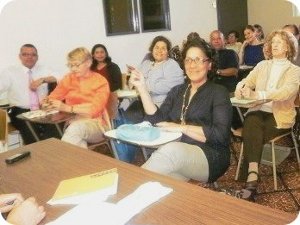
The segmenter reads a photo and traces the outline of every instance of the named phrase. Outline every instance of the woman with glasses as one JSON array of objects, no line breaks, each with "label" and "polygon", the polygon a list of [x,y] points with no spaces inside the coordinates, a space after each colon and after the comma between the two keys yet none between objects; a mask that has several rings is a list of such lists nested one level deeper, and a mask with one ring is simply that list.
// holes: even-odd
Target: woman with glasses
[{"label": "woman with glasses", "polygon": [[87,49],[81,47],[73,50],[67,55],[68,64],[67,64],[71,71],[59,82],[57,86],[44,102],[42,106],[47,109],[55,109],[61,111],[68,112],[76,114],[76,119],[72,120],[64,133],[62,140],[81,147],[87,148],[87,143],[96,143],[102,140],[105,125],[101,118],[106,106],[110,94],[109,85],[106,79],[97,73],[90,70],[90,68],[92,61],[92,57]]},{"label": "woman with glasses", "polygon": [[296,41],[293,35],[282,30],[278,30],[273,32],[267,37],[266,44],[269,60],[265,60],[261,62],[251,71],[247,77],[238,84],[234,95],[238,98],[254,99],[259,100],[268,99],[272,101],[248,110],[244,123],[243,130],[243,140],[244,156],[242,176],[241,179],[246,179],[245,189],[251,192],[248,199],[253,201],[258,184],[258,169],[261,158],[264,144],[275,137],[290,131],[295,122],[296,112],[294,102],[299,90],[299,80],[300,68],[292,63],[293,58],[295,55],[295,45],[292,41]]},{"label": "woman with glasses", "polygon": [[180,142],[172,142],[162,146],[152,154],[148,161],[142,166],[143,168],[186,181],[190,179],[198,180],[204,182],[212,182],[224,174],[229,165],[230,159],[230,153],[229,146],[232,109],[228,92],[224,87],[210,82],[207,77],[208,71],[212,69],[213,51],[209,45],[204,41],[198,40],[193,40],[184,46],[183,52],[185,71],[189,79],[188,83],[182,84],[174,87],[168,94],[165,100],[159,108],[154,104],[148,92],[143,73],[137,70],[132,70],[131,81],[140,94],[145,111],[147,120],[164,130],[172,132],[182,132],[183,135]]},{"label": "woman with glasses", "polygon": [[91,70],[96,72],[100,74],[107,79],[108,82],[110,87],[110,91],[112,92],[122,88],[122,75],[120,69],[118,65],[114,63],[109,55],[107,50],[105,46],[101,44],[98,44],[94,45],[91,52],[93,59],[91,67]]}]

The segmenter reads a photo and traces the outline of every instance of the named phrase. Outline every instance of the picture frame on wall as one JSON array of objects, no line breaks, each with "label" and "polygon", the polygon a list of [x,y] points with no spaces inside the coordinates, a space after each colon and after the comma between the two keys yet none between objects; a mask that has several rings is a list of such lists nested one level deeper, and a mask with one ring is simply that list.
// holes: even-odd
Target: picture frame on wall
[{"label": "picture frame on wall", "polygon": [[137,0],[103,0],[103,7],[105,20],[106,36],[119,35],[139,33],[139,23],[137,7]]},{"label": "picture frame on wall", "polygon": [[140,11],[141,23],[141,28],[142,32],[151,32],[156,31],[171,30],[170,10],[169,9],[169,0],[139,0]]}]

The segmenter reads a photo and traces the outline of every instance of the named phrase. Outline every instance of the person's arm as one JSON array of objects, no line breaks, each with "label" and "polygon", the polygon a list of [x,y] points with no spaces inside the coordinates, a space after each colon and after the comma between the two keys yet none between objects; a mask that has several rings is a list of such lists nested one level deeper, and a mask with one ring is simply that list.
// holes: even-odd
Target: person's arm
[{"label": "person's arm", "polygon": [[12,209],[10,213],[8,214],[7,221],[8,222],[15,225],[35,225],[39,224],[41,220],[45,217],[46,213],[43,206],[39,206],[36,201],[35,198],[32,197],[27,199],[18,206]]},{"label": "person's arm", "polygon": [[131,71],[131,76],[129,81],[131,85],[133,85],[137,90],[138,91],[146,114],[151,115],[152,115],[156,112],[157,108],[153,102],[149,93],[146,86],[144,76],[141,72],[135,69]]},{"label": "person's arm", "polygon": [[218,69],[217,72],[218,70],[218,75],[220,75],[226,77],[237,76],[238,72],[238,69],[236,68],[227,68],[225,69]]},{"label": "person's arm", "polygon": [[39,79],[33,80],[30,84],[30,89],[34,91],[38,89],[37,88],[41,85],[45,83],[52,83],[57,82],[57,81],[56,77],[49,75],[51,76],[46,76],[38,78]]},{"label": "person's arm", "polygon": [[244,54],[245,48],[248,44],[248,41],[245,40],[242,45],[239,52],[239,64],[242,65],[244,64]]},{"label": "person's arm", "polygon": [[11,82],[9,78],[10,76],[9,70],[8,69],[3,71],[0,74],[0,94],[1,94],[7,91],[11,85]]},{"label": "person's arm", "polygon": [[112,81],[111,88],[111,92],[115,91],[119,89],[122,89],[122,74],[120,69],[118,65],[114,63],[113,63],[111,64],[110,64],[108,69],[109,73],[109,75],[111,78],[111,83]]},{"label": "person's arm", "polygon": [[202,127],[200,126],[188,125],[184,125],[171,122],[159,122],[161,123],[156,123],[156,125],[164,130],[171,132],[181,132],[187,136],[188,136],[191,138],[200,142],[206,142],[206,138]]}]

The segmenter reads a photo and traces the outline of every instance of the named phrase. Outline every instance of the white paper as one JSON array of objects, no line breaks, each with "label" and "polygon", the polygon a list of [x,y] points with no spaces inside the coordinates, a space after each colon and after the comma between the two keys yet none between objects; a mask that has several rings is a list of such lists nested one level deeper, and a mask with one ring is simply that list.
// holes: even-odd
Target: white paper
[{"label": "white paper", "polygon": [[166,187],[162,186],[159,182],[147,182],[136,189],[133,193],[121,200],[116,204],[109,203],[105,202],[94,203],[87,203],[81,204],[75,207],[54,221],[47,224],[50,225],[64,225],[68,224],[77,225],[87,224],[92,225],[97,225],[101,224],[110,225],[121,225],[127,223],[131,218],[144,209],[148,206],[157,201],[164,196],[172,192],[173,189]]},{"label": "white paper", "polygon": [[31,111],[23,113],[21,114],[26,118],[31,119],[40,117],[44,117],[48,115],[57,113],[60,111],[56,110],[47,111],[41,110],[33,110],[35,111]]},{"label": "white paper", "polygon": [[233,98],[230,98],[231,103],[234,104],[248,104],[256,101],[258,100],[252,99],[239,99],[235,97],[231,97]]}]

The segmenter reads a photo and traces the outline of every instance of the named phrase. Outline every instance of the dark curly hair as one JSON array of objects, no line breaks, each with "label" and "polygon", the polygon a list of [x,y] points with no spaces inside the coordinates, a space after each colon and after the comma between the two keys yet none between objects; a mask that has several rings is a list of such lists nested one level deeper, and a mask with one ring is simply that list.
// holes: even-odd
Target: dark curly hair
[{"label": "dark curly hair", "polygon": [[169,53],[172,47],[172,45],[170,41],[170,40],[163,36],[158,36],[154,38],[149,48],[149,50],[151,53],[149,59],[152,61],[154,61],[153,55],[152,54],[154,47],[156,44],[156,43],[160,41],[165,43],[167,46],[168,55],[169,57]]},{"label": "dark curly hair", "polygon": [[182,53],[183,61],[186,57],[186,55],[188,50],[193,47],[199,48],[209,59],[212,64],[211,70],[209,71],[208,76],[209,79],[212,79],[213,73],[214,75],[216,70],[217,70],[216,60],[217,54],[216,56],[216,51],[212,48],[210,44],[208,43],[203,39],[194,39],[186,43],[182,51]]}]

